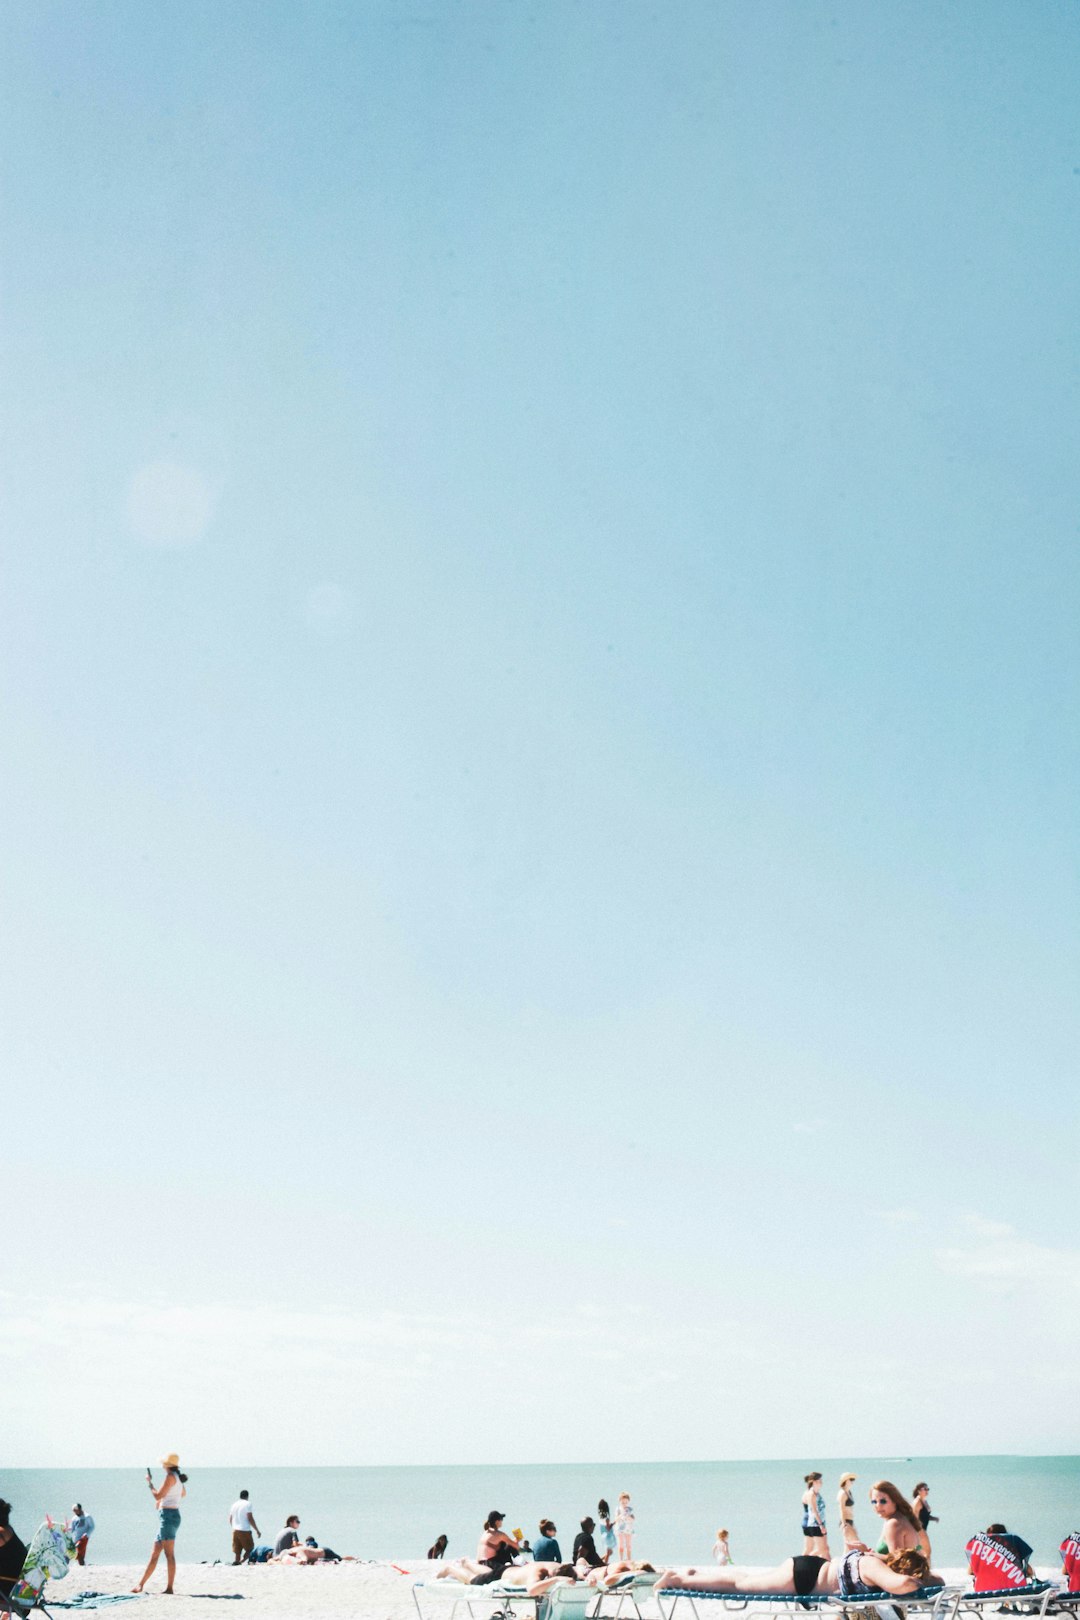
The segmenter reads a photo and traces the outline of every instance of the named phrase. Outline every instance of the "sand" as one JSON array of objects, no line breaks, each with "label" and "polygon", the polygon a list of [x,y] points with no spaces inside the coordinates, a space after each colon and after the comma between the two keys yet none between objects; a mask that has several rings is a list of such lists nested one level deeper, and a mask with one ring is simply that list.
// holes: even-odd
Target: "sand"
[{"label": "sand", "polygon": [[[303,1620],[417,1620],[412,1593],[413,1582],[430,1577],[436,1567],[428,1562],[401,1560],[405,1575],[386,1562],[363,1562],[301,1567],[268,1565],[239,1566],[178,1563],[175,1596],[163,1596],[163,1568],[156,1571],[145,1594],[124,1605],[107,1605],[101,1613],[136,1620],[151,1613],[159,1620],[175,1611],[179,1620]],[[128,1593],[142,1573],[142,1565],[90,1565],[81,1569],[74,1565],[65,1579],[47,1585],[46,1602],[50,1608],[84,1591]],[[951,1583],[962,1584],[965,1572],[945,1568],[940,1572]],[[426,1614],[437,1613],[438,1596],[424,1606]],[[447,1582],[460,1595],[466,1588]],[[1046,1576],[1055,1578],[1061,1572],[1049,1569]],[[655,1614],[654,1604],[648,1603],[646,1614]],[[221,1601],[226,1595],[245,1601]]]},{"label": "sand", "polygon": [[[423,1561],[400,1561],[407,1574],[382,1561],[301,1566],[208,1564],[187,1564],[178,1560],[174,1596],[163,1595],[164,1565],[160,1563],[145,1591],[128,1604],[106,1605],[99,1613],[121,1620],[137,1620],[151,1610],[158,1620],[177,1609],[179,1620],[237,1620],[245,1615],[273,1620],[347,1620],[354,1615],[369,1620],[417,1620],[411,1586],[438,1567]],[[50,1608],[83,1592],[126,1593],[137,1583],[144,1566],[91,1564],[81,1569],[74,1565],[64,1579],[48,1584],[44,1599]]]}]

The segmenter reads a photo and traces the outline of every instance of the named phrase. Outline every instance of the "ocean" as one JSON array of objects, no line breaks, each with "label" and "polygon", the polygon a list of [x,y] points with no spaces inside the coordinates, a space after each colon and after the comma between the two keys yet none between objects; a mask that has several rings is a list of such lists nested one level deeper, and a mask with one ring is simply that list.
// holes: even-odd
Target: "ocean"
[{"label": "ocean", "polygon": [[[449,1555],[474,1554],[482,1521],[492,1508],[506,1512],[508,1528],[519,1526],[534,1537],[540,1517],[553,1517],[564,1554],[568,1554],[581,1517],[594,1512],[601,1495],[613,1504],[621,1491],[630,1491],[637,1520],[634,1554],[655,1562],[708,1561],[717,1527],[728,1527],[735,1562],[771,1563],[801,1549],[800,1500],[805,1472],[822,1469],[830,1529],[836,1524],[835,1497],[840,1472],[853,1469],[856,1524],[863,1538],[876,1541],[878,1522],[866,1500],[870,1484],[885,1477],[907,1493],[920,1478],[931,1483],[930,1502],[941,1523],[931,1526],[936,1565],[960,1566],[965,1542],[973,1532],[999,1520],[1033,1544],[1036,1564],[1054,1564],[1063,1535],[1080,1525],[1080,1459],[1074,1457],[985,1456],[773,1461],[470,1466],[191,1468],[177,1551],[181,1563],[231,1559],[227,1511],[242,1487],[248,1490],[264,1540],[273,1540],[289,1514],[299,1514],[302,1532],[339,1551],[373,1559],[421,1559],[440,1532],[449,1536]],[[137,1563],[148,1555],[157,1524],[141,1468],[123,1469],[10,1469],[0,1471],[0,1495],[13,1503],[12,1523],[25,1540],[47,1512],[61,1520],[78,1500],[98,1523],[88,1551],[90,1563]]]}]

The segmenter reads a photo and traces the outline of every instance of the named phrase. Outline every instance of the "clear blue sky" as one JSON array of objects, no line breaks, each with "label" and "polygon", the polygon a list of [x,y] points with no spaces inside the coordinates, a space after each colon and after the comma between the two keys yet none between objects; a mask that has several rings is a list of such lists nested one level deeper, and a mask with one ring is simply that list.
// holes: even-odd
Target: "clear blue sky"
[{"label": "clear blue sky", "polygon": [[[1072,1369],[1080,1348],[1080,1236],[1075,1198],[1078,922],[1080,14],[1074,4],[496,3],[6,3],[0,23],[4,600],[2,646],[5,1143],[23,1167],[6,1211],[2,1411],[11,1462],[117,1462],[173,1447],[206,1464],[1080,1450]],[[78,1385],[77,1415],[46,1398]]]}]

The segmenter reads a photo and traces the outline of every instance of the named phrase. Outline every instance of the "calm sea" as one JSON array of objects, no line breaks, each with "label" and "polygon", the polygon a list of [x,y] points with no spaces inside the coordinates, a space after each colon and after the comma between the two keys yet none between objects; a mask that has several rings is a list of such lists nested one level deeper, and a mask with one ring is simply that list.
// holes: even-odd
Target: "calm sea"
[{"label": "calm sea", "polygon": [[[856,1471],[856,1524],[868,1541],[877,1524],[865,1500],[875,1478],[889,1478],[905,1491],[926,1478],[940,1523],[932,1527],[935,1563],[958,1566],[969,1534],[997,1520],[1033,1544],[1036,1563],[1053,1563],[1064,1533],[1080,1526],[1080,1459],[1073,1457],[968,1457],[846,1459],[831,1466],[821,1460],[801,1461],[406,1467],[192,1469],[177,1550],[184,1563],[231,1559],[227,1511],[241,1488],[248,1488],[263,1537],[271,1540],[292,1512],[301,1517],[301,1531],[344,1553],[370,1558],[420,1559],[439,1533],[448,1534],[451,1554],[474,1553],[481,1522],[493,1507],[506,1512],[508,1527],[521,1526],[532,1536],[542,1515],[554,1518],[565,1554],[581,1519],[603,1496],[612,1503],[623,1489],[630,1491],[637,1517],[636,1556],[674,1562],[708,1559],[717,1526],[727,1526],[737,1562],[767,1563],[802,1549],[799,1530],[802,1475],[814,1466],[823,1470],[831,1525],[839,1472]],[[17,1469],[0,1472],[0,1495],[13,1503],[12,1522],[25,1539],[47,1512],[61,1519],[77,1499],[97,1520],[89,1561],[132,1564],[147,1556],[156,1526],[142,1470],[136,1469]]]}]

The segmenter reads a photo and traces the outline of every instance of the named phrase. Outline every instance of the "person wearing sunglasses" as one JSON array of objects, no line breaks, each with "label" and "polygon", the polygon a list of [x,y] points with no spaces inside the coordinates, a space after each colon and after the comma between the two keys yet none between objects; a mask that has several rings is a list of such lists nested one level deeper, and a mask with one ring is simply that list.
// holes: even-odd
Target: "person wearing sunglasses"
[{"label": "person wearing sunglasses", "polygon": [[912,1551],[922,1552],[928,1561],[931,1555],[929,1537],[920,1524],[916,1512],[895,1485],[883,1479],[875,1483],[870,1490],[870,1505],[883,1521],[881,1538],[873,1550],[881,1557]]}]

